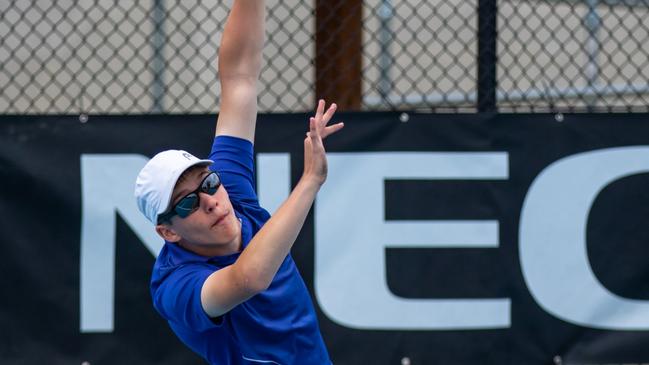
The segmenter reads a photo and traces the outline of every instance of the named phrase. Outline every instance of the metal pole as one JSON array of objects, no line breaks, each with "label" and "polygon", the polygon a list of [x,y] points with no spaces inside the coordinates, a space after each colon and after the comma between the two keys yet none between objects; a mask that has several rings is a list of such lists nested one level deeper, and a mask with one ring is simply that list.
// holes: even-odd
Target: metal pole
[{"label": "metal pole", "polygon": [[[586,69],[586,76],[589,90],[595,92],[597,81],[599,74],[599,66],[597,60],[600,47],[598,36],[599,28],[600,30],[601,20],[597,10],[598,0],[587,0],[588,10],[585,20],[585,24],[588,31],[588,37],[586,45],[586,50],[588,55],[588,61]],[[596,98],[590,97],[586,101],[589,106],[594,106]]]},{"label": "metal pole", "polygon": [[154,0],[152,12],[153,29],[152,40],[152,46],[153,52],[151,66],[153,76],[151,84],[151,93],[153,101],[151,109],[151,113],[160,113],[164,112],[164,100],[165,88],[164,75],[166,62],[164,57],[165,35],[164,23],[166,18],[165,7],[165,0]]},{"label": "metal pole", "polygon": [[379,60],[380,76],[378,84],[378,91],[380,96],[383,101],[384,105],[391,105],[389,98],[390,93],[392,90],[392,83],[390,75],[390,69],[393,63],[393,58],[390,49],[390,44],[393,38],[393,34],[390,27],[391,19],[393,18],[394,8],[391,0],[383,0],[378,13],[380,21],[380,32],[379,34],[380,50]]},{"label": "metal pole", "polygon": [[494,112],[497,110],[496,101],[496,90],[497,86],[496,73],[497,57],[496,53],[497,47],[497,0],[478,0],[478,81],[477,89],[478,98],[477,103],[479,112]]}]

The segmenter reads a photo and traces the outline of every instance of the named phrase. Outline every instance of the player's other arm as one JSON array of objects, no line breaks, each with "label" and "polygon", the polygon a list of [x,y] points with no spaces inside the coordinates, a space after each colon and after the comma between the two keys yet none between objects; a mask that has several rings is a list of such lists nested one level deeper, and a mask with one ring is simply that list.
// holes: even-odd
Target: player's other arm
[{"label": "player's other arm", "polygon": [[265,35],[265,0],[235,0],[227,20],[222,37],[219,52],[218,67],[221,90],[221,104],[216,129],[216,135],[226,135],[238,137],[254,142],[255,127],[257,112],[257,81],[261,71],[262,53]]},{"label": "player's other arm", "polygon": [[327,171],[326,155],[322,140],[343,127],[342,123],[326,126],[336,109],[335,103],[325,112],[324,101],[320,101],[315,117],[310,119],[310,129],[304,141],[304,171],[300,180],[288,198],[252,239],[235,263],[210,275],[203,285],[201,292],[201,302],[206,313],[213,317],[219,316],[229,311],[235,306],[269,287],[280,266],[289,252],[298,235],[318,191],[326,179]]}]

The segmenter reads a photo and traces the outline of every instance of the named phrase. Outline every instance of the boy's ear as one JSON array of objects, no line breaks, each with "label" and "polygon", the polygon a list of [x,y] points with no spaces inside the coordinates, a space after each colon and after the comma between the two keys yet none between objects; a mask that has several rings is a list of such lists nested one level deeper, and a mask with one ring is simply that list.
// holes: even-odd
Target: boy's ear
[{"label": "boy's ear", "polygon": [[164,224],[160,224],[155,227],[155,229],[159,236],[160,236],[165,240],[169,242],[176,242],[180,241],[181,237],[168,225]]}]

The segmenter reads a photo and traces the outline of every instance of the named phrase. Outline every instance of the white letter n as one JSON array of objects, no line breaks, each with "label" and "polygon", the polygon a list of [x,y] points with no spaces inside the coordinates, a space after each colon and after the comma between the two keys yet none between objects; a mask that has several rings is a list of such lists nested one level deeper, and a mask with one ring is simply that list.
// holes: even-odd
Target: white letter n
[{"label": "white letter n", "polygon": [[80,332],[113,332],[114,309],[115,233],[117,212],[121,216],[154,256],[158,254],[164,242],[155,232],[150,222],[138,211],[133,194],[136,175],[149,159],[141,155],[107,155],[81,155],[82,217],[80,260]]}]

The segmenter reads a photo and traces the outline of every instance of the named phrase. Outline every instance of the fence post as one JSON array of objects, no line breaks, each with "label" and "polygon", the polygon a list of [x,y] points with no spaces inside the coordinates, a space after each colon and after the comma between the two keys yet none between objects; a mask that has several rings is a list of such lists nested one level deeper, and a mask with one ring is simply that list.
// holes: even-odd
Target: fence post
[{"label": "fence post", "polygon": [[164,104],[165,88],[164,74],[166,65],[164,51],[166,37],[165,32],[165,21],[167,16],[165,8],[165,0],[154,0],[153,5],[152,13],[153,33],[151,38],[153,53],[151,63],[151,70],[153,77],[151,84],[151,93],[153,101],[151,109],[151,113],[163,113],[165,110]]},{"label": "fence post", "polygon": [[341,110],[359,110],[361,106],[361,81],[362,67],[361,63],[362,43],[362,0],[316,0],[316,54],[315,58],[316,70],[316,98],[323,98],[330,102],[336,102]]},{"label": "fence post", "polygon": [[478,62],[477,103],[479,112],[495,112],[497,109],[496,101],[497,79],[497,0],[478,0]]}]

